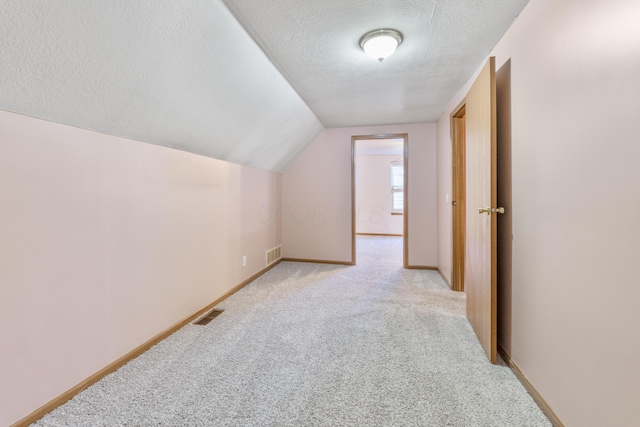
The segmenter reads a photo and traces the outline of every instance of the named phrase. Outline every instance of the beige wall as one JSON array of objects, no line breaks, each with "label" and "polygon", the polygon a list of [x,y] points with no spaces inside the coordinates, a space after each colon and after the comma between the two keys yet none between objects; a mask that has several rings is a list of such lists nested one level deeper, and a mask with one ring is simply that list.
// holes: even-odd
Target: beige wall
[{"label": "beige wall", "polygon": [[[0,302],[0,425],[12,424],[128,352],[214,300],[265,267],[265,251],[280,243],[280,224],[274,213],[281,202],[281,175],[156,146],[0,111]],[[248,266],[242,269],[242,255],[248,255]]]},{"label": "beige wall", "polygon": [[356,233],[383,234],[403,234],[403,215],[392,215],[391,171],[391,162],[403,158],[402,155],[389,156],[379,155],[356,156]]},{"label": "beige wall", "polygon": [[[500,102],[511,101],[511,123],[501,122],[501,134],[511,136],[513,257],[512,286],[509,293],[500,294],[499,309],[512,315],[499,318],[499,328],[511,331],[509,338],[501,334],[501,343],[509,347],[511,357],[567,426],[640,426],[640,408],[637,403],[640,377],[637,361],[640,353],[638,263],[640,232],[640,162],[640,120],[640,26],[640,3],[636,1],[532,0],[493,51],[500,76],[499,81]],[[454,98],[438,123],[438,147],[439,255],[446,274],[450,275],[451,241],[450,208],[444,205],[444,195],[451,191],[450,162],[449,115],[467,90]],[[510,93],[504,86],[510,82]]]},{"label": "beige wall", "polygon": [[285,257],[351,262],[351,137],[357,135],[409,133],[409,180],[408,184],[409,208],[409,264],[419,266],[437,266],[437,226],[435,197],[436,193],[436,124],[410,124],[402,125],[328,129],[316,138],[283,175],[283,253]]}]

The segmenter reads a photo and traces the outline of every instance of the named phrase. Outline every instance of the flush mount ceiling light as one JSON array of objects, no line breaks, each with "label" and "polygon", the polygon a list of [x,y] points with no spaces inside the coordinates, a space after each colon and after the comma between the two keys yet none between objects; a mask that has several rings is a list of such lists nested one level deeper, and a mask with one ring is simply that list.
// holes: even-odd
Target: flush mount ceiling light
[{"label": "flush mount ceiling light", "polygon": [[379,29],[366,33],[360,40],[360,45],[367,55],[381,62],[386,58],[395,52],[396,48],[400,45],[403,39],[402,34],[398,31],[391,29]]}]

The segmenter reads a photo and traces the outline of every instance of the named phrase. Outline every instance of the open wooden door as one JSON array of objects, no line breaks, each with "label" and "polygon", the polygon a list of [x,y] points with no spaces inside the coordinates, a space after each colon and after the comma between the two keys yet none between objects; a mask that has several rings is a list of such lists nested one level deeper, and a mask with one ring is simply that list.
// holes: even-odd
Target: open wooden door
[{"label": "open wooden door", "polygon": [[497,215],[502,209],[497,208],[497,166],[495,58],[491,57],[485,65],[465,98],[466,132],[466,232],[464,286],[467,297],[467,316],[490,361],[495,364],[497,349]]}]

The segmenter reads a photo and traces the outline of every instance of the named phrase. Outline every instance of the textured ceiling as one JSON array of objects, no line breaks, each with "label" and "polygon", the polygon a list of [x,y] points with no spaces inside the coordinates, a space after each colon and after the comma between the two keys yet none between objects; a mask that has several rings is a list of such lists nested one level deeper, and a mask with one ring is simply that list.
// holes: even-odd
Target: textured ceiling
[{"label": "textured ceiling", "polygon": [[[268,0],[160,0],[150,1],[110,0],[0,0],[0,108],[62,123],[170,147],[264,169],[283,170],[324,127],[372,125],[436,121],[450,99],[471,76],[528,0]],[[403,32],[405,39],[395,55],[380,63],[365,56],[357,42],[366,31],[387,26]]]},{"label": "textured ceiling", "polygon": [[[436,121],[452,97],[468,80],[529,0],[278,0],[274,1],[224,0],[239,21],[316,114],[325,127],[334,127],[429,122]],[[403,33],[404,41],[393,56],[380,63],[366,56],[357,43],[365,32],[379,28],[393,28]]]},{"label": "textured ceiling", "polygon": [[219,0],[90,1],[86,0],[0,0],[0,108],[71,125],[176,148],[212,157],[266,169],[281,170],[323,128],[313,113]]}]

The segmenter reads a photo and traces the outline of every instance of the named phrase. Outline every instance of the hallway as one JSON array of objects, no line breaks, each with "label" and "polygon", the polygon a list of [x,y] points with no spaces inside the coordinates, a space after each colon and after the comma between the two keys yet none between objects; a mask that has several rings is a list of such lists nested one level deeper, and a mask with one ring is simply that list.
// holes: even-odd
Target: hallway
[{"label": "hallway", "polygon": [[357,236],[358,264],[351,267],[323,264],[283,262],[217,306],[225,311],[206,326],[188,325],[124,367],[95,384],[35,424],[39,426],[116,426],[409,426],[549,426],[547,420],[508,368],[489,364],[466,319],[464,294],[451,292],[436,271],[402,269],[402,238]]}]

